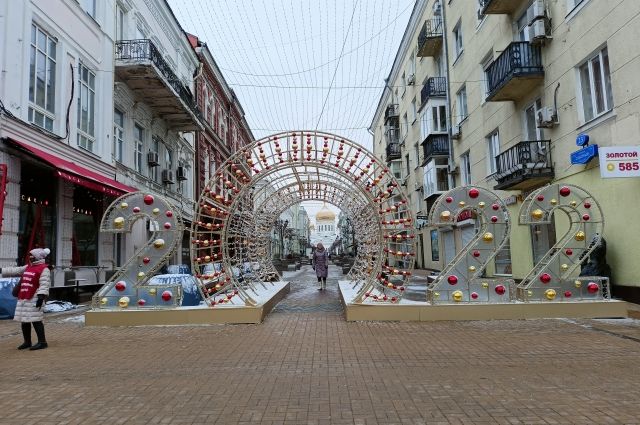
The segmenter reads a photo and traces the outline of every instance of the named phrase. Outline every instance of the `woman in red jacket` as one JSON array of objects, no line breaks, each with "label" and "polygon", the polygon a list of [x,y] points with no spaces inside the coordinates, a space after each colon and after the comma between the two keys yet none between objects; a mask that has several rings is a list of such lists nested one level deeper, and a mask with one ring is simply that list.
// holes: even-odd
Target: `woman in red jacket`
[{"label": "woman in red jacket", "polygon": [[[37,248],[30,251],[30,264],[22,267],[8,267],[0,269],[0,274],[4,277],[21,277],[17,296],[18,300],[13,320],[21,322],[24,341],[17,349],[21,350],[28,349],[33,350],[45,349],[48,345],[46,341],[43,321],[44,313],[42,307],[49,293],[51,274],[44,258],[51,252],[48,248]],[[31,337],[31,324],[34,328],[38,339],[38,343],[32,346]]]}]

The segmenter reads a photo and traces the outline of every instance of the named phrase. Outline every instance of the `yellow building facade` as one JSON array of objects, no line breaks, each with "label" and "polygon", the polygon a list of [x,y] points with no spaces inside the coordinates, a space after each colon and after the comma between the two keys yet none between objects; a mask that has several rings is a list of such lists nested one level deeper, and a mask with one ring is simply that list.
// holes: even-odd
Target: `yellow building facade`
[{"label": "yellow building facade", "polygon": [[[640,206],[640,177],[603,178],[598,156],[593,157],[586,151],[596,144],[602,153],[612,146],[631,151],[638,148],[640,137],[640,46],[635,42],[640,34],[640,2],[633,0],[606,1],[592,0],[431,0],[417,3],[403,43],[414,46],[418,74],[438,71],[447,81],[445,101],[448,124],[446,156],[432,156],[445,150],[431,140],[422,139],[409,124],[408,136],[422,143],[422,153],[437,159],[422,158],[415,163],[421,170],[411,170],[407,190],[422,176],[422,204],[415,211],[423,215],[431,202],[428,175],[439,177],[449,185],[474,185],[495,190],[509,206],[512,222],[510,242],[486,271],[490,274],[506,274],[520,280],[567,230],[567,218],[558,214],[555,226],[518,226],[518,214],[524,198],[535,189],[550,183],[575,184],[588,190],[602,207],[605,218],[604,236],[607,241],[607,260],[613,271],[614,295],[640,300],[640,264],[634,253],[640,230],[633,217]],[[451,229],[434,233],[427,225],[422,230],[422,266],[439,270],[452,254],[459,251],[473,232],[473,217],[460,217]],[[385,90],[372,125],[375,153],[386,143],[384,113],[388,104],[398,103],[401,127],[403,110],[410,110],[412,99],[392,98],[390,90]],[[429,38],[423,29],[435,19],[442,20],[442,35]],[[395,76],[403,73],[398,57],[388,80],[398,84]],[[632,176],[635,159],[623,164],[604,161],[612,166],[628,167]],[[405,140],[399,156],[413,155]],[[404,62],[411,63],[411,49],[407,47]],[[588,146],[577,146],[578,138],[582,145],[588,136]],[[425,90],[417,86],[411,90]]]}]

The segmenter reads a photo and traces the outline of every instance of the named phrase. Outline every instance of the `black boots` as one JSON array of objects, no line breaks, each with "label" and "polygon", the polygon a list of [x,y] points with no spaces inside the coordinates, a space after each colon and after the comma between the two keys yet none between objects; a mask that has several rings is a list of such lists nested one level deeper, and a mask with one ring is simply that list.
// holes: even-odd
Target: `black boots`
[{"label": "black boots", "polygon": [[[28,348],[31,350],[37,350],[44,349],[48,347],[45,336],[44,327],[43,321],[39,321],[30,323],[26,322],[21,323],[21,327],[24,340],[23,344],[18,347],[19,350],[23,350]],[[38,343],[32,346],[31,339],[31,324],[34,328],[38,339]]]}]

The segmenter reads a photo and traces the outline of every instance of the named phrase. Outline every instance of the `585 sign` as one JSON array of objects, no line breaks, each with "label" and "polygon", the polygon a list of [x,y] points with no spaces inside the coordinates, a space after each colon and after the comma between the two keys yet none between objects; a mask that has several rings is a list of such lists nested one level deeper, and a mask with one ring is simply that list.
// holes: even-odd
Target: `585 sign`
[{"label": "585 sign", "polygon": [[603,178],[630,177],[640,177],[640,147],[601,147],[599,156],[601,175]]}]

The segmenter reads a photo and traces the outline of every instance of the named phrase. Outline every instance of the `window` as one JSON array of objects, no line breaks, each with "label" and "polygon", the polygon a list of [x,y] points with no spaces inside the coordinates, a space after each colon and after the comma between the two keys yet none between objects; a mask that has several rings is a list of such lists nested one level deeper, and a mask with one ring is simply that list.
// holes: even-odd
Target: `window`
[{"label": "window", "polygon": [[406,167],[406,173],[404,177],[404,178],[408,178],[411,172],[410,163],[410,158],[409,154],[407,154],[405,155]]},{"label": "window", "polygon": [[33,23],[31,29],[30,60],[29,87],[29,99],[28,118],[30,122],[49,131],[53,131],[53,124],[55,117],[56,62],[57,50],[57,41]]},{"label": "window", "polygon": [[462,185],[471,185],[471,167],[469,151],[461,155],[461,181]]},{"label": "window", "polygon": [[[161,140],[157,136],[152,136],[151,145],[149,151],[155,153],[159,157]],[[158,176],[157,167],[153,166],[148,166],[148,175],[150,179],[155,182],[159,181],[158,180]]]},{"label": "window", "polygon": [[435,133],[443,133],[447,132],[447,127],[446,104],[424,109],[422,113],[421,124],[421,135],[423,140],[429,135]]},{"label": "window", "polygon": [[95,19],[96,17],[96,0],[80,0],[80,3],[82,7],[86,12],[88,14],[93,18]]},{"label": "window", "polygon": [[142,173],[143,168],[144,136],[144,132],[145,132],[143,128],[136,124],[134,127],[134,132],[135,152],[134,163],[135,169],[138,173]]},{"label": "window", "polygon": [[173,150],[167,147],[165,149],[165,164],[167,169],[173,169]]},{"label": "window", "polygon": [[529,20],[527,11],[525,11],[516,22],[517,34],[516,41],[530,41],[529,32]]},{"label": "window", "polygon": [[125,33],[124,29],[125,21],[125,13],[120,5],[116,5],[116,16],[115,29],[116,27],[115,37],[116,41],[123,40],[125,39]]},{"label": "window", "polygon": [[487,169],[488,175],[493,175],[497,170],[497,156],[499,155],[500,151],[499,133],[497,129],[486,138],[487,142]]},{"label": "window", "polygon": [[482,79],[481,87],[482,91],[481,96],[481,103],[485,103],[489,92],[489,78],[488,69],[493,61],[493,52],[489,52],[481,62],[481,81]]},{"label": "window", "polygon": [[80,62],[78,72],[78,87],[77,110],[77,129],[78,127],[77,142],[78,146],[93,153],[95,137],[95,74]]},{"label": "window", "polygon": [[468,115],[466,85],[463,85],[461,89],[457,92],[456,97],[457,98],[458,110],[457,123],[459,123],[466,119]]},{"label": "window", "polygon": [[114,150],[115,160],[122,163],[123,162],[124,140],[124,115],[119,109],[114,109]]},{"label": "window", "polygon": [[439,261],[439,249],[438,230],[431,230],[430,232],[431,248],[431,255],[432,261]]},{"label": "window", "polygon": [[461,21],[459,21],[456,25],[453,30],[454,52],[455,56],[454,61],[462,54],[463,50],[463,38],[462,34]]},{"label": "window", "polygon": [[567,14],[569,13],[578,6],[584,2],[586,2],[586,0],[567,0]]},{"label": "window", "polygon": [[476,11],[477,17],[477,26],[479,27],[486,17],[486,16],[483,12],[484,5],[486,1],[487,0],[477,0],[477,7]]},{"label": "window", "polygon": [[608,52],[606,47],[579,67],[580,92],[582,103],[582,111],[585,123],[605,113],[613,108],[613,103]]},{"label": "window", "polygon": [[403,143],[408,133],[409,126],[408,122],[408,118],[407,113],[405,113],[402,118],[402,141]]},{"label": "window", "polygon": [[411,105],[412,119],[412,124],[415,123],[415,122],[417,118],[417,108],[416,99],[415,97],[412,101]]},{"label": "window", "polygon": [[537,113],[542,107],[541,99],[537,99],[534,103],[528,106],[524,111],[525,132],[526,132],[524,140],[529,141],[544,140],[544,136],[543,129],[537,127]]},{"label": "window", "polygon": [[420,145],[417,143],[415,143],[414,146],[414,153],[416,160],[416,167],[420,166],[421,161],[420,160]]},{"label": "window", "polygon": [[406,91],[406,79],[404,71],[401,77],[401,82],[402,90],[401,97],[404,97],[404,95]]}]

